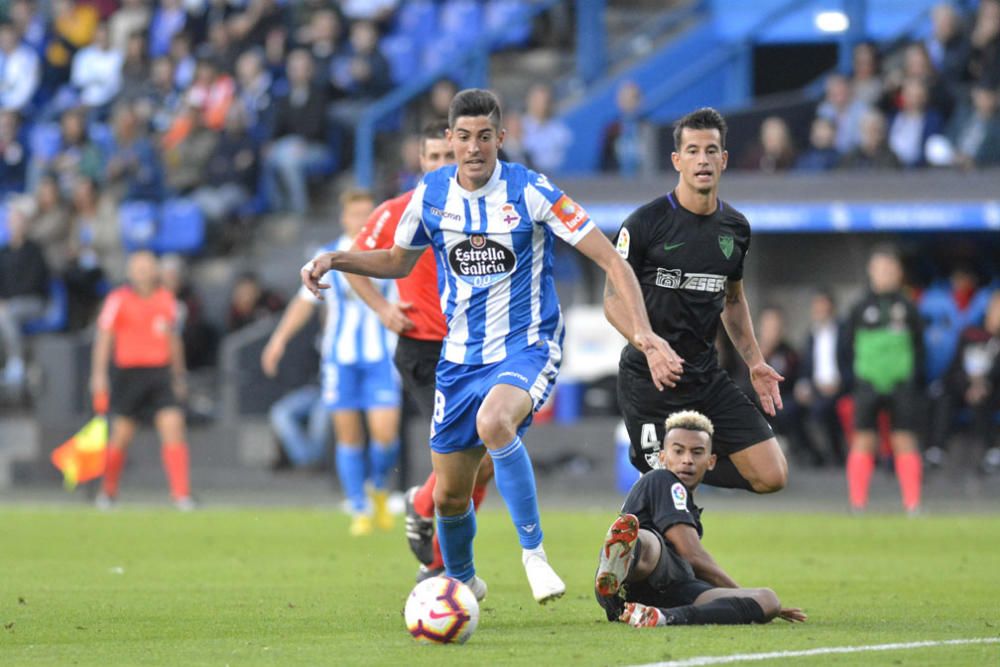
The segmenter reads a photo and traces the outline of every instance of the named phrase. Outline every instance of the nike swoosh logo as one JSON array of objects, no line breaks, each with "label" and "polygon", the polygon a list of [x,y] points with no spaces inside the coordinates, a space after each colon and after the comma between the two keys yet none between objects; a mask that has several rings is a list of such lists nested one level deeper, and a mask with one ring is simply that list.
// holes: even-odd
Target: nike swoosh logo
[{"label": "nike swoosh logo", "polygon": [[684,242],[678,242],[680,243],[669,244],[665,244],[664,247],[664,251],[669,251],[677,248],[684,245],[686,243]]},{"label": "nike swoosh logo", "polygon": [[430,619],[435,620],[451,617],[457,614],[453,612],[440,613],[432,610],[428,612]]}]

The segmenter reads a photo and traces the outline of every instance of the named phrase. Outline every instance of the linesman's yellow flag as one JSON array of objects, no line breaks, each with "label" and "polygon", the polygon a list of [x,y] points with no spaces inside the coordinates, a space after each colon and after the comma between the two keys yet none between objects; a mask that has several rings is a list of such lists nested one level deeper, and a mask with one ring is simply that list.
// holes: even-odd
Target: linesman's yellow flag
[{"label": "linesman's yellow flag", "polygon": [[88,481],[103,475],[105,467],[105,454],[108,438],[108,424],[105,416],[99,415],[94,417],[78,432],[63,444],[51,453],[51,462],[63,473],[65,488],[72,491],[78,483]]}]

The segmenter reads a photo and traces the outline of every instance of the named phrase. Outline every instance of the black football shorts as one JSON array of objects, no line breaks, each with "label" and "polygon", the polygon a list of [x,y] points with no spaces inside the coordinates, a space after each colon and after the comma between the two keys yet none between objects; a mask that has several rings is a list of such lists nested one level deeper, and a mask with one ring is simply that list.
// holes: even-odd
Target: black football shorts
[{"label": "black football shorts", "polygon": [[115,369],[111,379],[110,412],[113,416],[119,416],[139,420],[149,419],[162,409],[180,406],[172,385],[170,368],[166,367],[137,367]]},{"label": "black football shorts", "polygon": [[887,393],[880,393],[868,382],[857,378],[852,394],[854,405],[854,421],[856,430],[876,430],[879,410],[884,410],[889,413],[892,430],[914,431],[919,428],[923,399],[922,394],[913,382],[906,382],[899,384]]}]

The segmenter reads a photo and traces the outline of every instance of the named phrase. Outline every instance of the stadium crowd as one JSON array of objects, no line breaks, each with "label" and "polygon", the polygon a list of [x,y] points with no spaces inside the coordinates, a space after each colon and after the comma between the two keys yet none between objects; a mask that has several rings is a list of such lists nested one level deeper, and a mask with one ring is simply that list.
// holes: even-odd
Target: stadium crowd
[{"label": "stadium crowd", "polygon": [[[0,331],[3,335],[4,380],[13,386],[24,382],[23,325],[42,317],[56,276],[65,291],[68,314],[62,328],[79,329],[93,323],[101,297],[124,278],[125,258],[145,217],[129,228],[132,202],[151,203],[159,216],[183,209],[168,203],[190,201],[206,225],[208,242],[223,248],[251,229],[254,216],[267,211],[306,213],[310,207],[310,182],[333,176],[349,162],[352,129],[363,107],[418,71],[441,63],[484,30],[503,24],[525,3],[514,0],[448,1],[433,17],[414,9],[430,5],[396,0],[284,1],[270,0],[11,0],[0,4],[0,194],[6,219],[0,253]],[[855,47],[852,73],[829,75],[808,137],[796,137],[779,115],[763,121],[759,144],[736,165],[766,171],[938,167],[972,168],[1000,164],[1000,0],[982,0],[971,14],[945,3],[934,9],[931,36],[886,53],[870,42]],[[935,458],[944,450],[950,415],[967,407],[996,406],[997,324],[987,313],[989,275],[924,290],[919,299],[934,360],[925,379],[939,408],[924,440]],[[843,460],[842,434],[833,407],[846,390],[846,372],[826,334],[838,316],[830,294],[815,296],[812,336],[805,347],[783,340],[780,309],[763,309],[759,327],[770,359],[784,356],[786,409],[780,425],[813,462]],[[554,113],[553,88],[536,83],[505,117],[504,158],[557,174],[573,133]],[[626,81],[616,96],[619,118],[604,130],[601,168],[629,175],[656,170],[655,127],[641,116],[642,89]],[[200,315],[197,287],[187,284],[174,258],[175,291],[187,310],[185,337],[189,365],[212,365],[216,334]],[[284,300],[246,274],[235,285],[229,329],[281,309]],[[443,79],[408,110],[399,127],[408,136],[445,112],[458,86]],[[389,193],[412,189],[420,175],[416,139],[402,140],[398,168],[381,189]],[[996,424],[979,416],[974,420],[988,450]],[[808,422],[815,421],[828,444],[815,444]],[[430,40],[428,26],[455,39]],[[992,448],[991,468],[1000,468],[1000,455]],[[528,40],[523,30],[511,38]]]}]

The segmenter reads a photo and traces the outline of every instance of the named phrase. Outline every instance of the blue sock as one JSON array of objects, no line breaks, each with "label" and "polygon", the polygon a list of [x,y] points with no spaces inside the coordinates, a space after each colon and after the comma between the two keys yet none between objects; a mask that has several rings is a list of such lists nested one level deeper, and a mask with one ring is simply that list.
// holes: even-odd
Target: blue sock
[{"label": "blue sock", "polygon": [[463,582],[467,581],[476,574],[473,559],[473,540],[475,536],[477,527],[475,511],[471,501],[468,508],[464,514],[456,516],[445,516],[437,515],[437,534],[444,562],[447,575]]},{"label": "blue sock", "polygon": [[537,548],[542,542],[542,532],[540,523],[535,481],[532,464],[526,449],[518,435],[511,443],[500,449],[489,452],[494,464],[496,485],[508,508],[509,513],[515,525],[522,547],[528,549]]},{"label": "blue sock", "polygon": [[336,448],[336,461],[338,477],[343,491],[349,501],[353,512],[363,512],[366,507],[366,502],[364,490],[365,474],[365,462],[364,451],[360,447],[348,446],[339,442]]},{"label": "blue sock", "polygon": [[386,486],[386,479],[396,463],[399,452],[399,440],[388,443],[382,443],[372,442],[369,447],[369,463],[373,485],[376,490],[384,490]]}]

